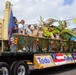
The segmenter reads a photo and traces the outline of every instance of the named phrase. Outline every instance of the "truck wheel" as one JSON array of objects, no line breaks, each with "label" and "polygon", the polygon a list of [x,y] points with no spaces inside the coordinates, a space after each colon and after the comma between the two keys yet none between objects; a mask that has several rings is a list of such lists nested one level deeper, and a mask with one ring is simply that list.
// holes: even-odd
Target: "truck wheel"
[{"label": "truck wheel", "polygon": [[4,62],[0,62],[0,72],[1,74],[0,75],[10,75],[10,68],[8,64]]},{"label": "truck wheel", "polygon": [[27,64],[21,61],[17,61],[19,62],[16,62],[12,65],[11,70],[12,71],[12,75],[27,75],[28,71]]}]

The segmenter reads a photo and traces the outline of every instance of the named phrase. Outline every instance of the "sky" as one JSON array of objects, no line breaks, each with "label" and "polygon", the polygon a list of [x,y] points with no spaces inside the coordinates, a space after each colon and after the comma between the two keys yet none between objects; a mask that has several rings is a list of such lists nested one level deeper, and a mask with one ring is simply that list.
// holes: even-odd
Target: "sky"
[{"label": "sky", "polygon": [[[76,0],[8,0],[9,1],[11,2],[13,6],[12,5],[13,15],[17,17],[18,21],[21,21],[19,20],[24,19],[26,24],[34,24],[39,23],[40,16],[42,16],[43,19],[54,18],[59,20],[64,19],[69,19],[76,18]],[[7,0],[0,0],[0,18],[3,17],[3,13],[5,5],[5,3]],[[76,24],[73,23],[73,20],[72,20],[68,21],[68,22],[70,26],[70,28],[72,28],[76,27]]]}]

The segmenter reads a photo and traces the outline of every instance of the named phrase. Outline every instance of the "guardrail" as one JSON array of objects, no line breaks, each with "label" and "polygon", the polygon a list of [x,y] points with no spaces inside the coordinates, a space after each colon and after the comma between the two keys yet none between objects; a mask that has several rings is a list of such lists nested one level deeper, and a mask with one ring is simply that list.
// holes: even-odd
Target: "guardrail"
[{"label": "guardrail", "polygon": [[76,52],[76,42],[71,40],[66,40],[58,39],[44,38],[46,37],[40,38],[42,37],[36,37],[24,35],[18,34],[14,34],[14,44],[18,52],[18,50],[21,50],[25,52],[42,52],[40,53],[45,52]]}]

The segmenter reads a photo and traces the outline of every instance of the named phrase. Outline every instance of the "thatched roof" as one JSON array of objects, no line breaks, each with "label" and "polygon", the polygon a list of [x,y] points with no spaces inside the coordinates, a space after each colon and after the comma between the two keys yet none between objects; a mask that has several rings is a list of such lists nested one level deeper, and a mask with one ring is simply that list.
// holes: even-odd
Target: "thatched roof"
[{"label": "thatched roof", "polygon": [[51,18],[50,18],[45,21],[43,21],[44,25],[45,26],[49,26],[54,22],[58,21],[58,20]]}]

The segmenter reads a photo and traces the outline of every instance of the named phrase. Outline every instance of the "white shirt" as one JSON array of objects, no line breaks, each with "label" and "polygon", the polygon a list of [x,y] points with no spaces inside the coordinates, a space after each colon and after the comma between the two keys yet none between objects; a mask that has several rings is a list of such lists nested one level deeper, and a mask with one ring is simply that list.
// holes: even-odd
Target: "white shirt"
[{"label": "white shirt", "polygon": [[30,29],[26,28],[26,30],[27,34],[31,35],[32,33],[32,31]]},{"label": "white shirt", "polygon": [[19,27],[24,35],[25,30],[24,25],[20,24],[19,23],[18,27],[18,29]]}]

